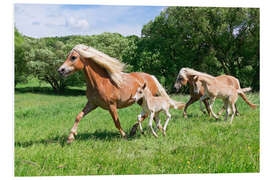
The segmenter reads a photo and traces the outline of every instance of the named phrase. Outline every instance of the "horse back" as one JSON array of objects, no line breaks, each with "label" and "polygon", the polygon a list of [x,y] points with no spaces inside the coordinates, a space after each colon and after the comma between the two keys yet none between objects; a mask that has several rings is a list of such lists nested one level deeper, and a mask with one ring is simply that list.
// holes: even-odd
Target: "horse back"
[{"label": "horse back", "polygon": [[217,76],[216,79],[220,82],[229,86],[231,86],[235,88],[236,89],[240,89],[240,84],[238,79],[232,76],[228,75],[219,75],[221,76]]},{"label": "horse back", "polygon": [[146,83],[146,85],[151,92],[153,96],[157,96],[158,94],[158,88],[155,82],[151,76],[151,75],[146,73],[140,72],[134,72],[130,73],[130,75],[138,80],[141,86],[145,83]]}]

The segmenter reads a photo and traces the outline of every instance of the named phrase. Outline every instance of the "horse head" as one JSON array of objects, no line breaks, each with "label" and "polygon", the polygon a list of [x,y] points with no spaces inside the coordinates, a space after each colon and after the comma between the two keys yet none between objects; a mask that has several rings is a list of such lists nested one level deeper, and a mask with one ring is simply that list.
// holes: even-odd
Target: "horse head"
[{"label": "horse head", "polygon": [[186,75],[186,71],[185,68],[183,68],[180,70],[175,82],[174,87],[176,89],[177,93],[181,87],[181,86],[185,86],[187,84],[188,80]]},{"label": "horse head", "polygon": [[72,49],[64,63],[62,64],[58,70],[59,74],[65,77],[72,74],[77,71],[82,70],[84,67],[83,59],[81,57],[79,53]]}]

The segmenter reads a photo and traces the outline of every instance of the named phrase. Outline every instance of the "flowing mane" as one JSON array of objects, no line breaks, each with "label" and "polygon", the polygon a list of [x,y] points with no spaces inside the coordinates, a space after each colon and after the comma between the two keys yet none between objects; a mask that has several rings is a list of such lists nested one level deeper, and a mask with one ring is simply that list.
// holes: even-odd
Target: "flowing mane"
[{"label": "flowing mane", "polygon": [[188,76],[192,75],[205,76],[212,79],[212,78],[216,78],[215,77],[210,75],[206,73],[200,72],[190,68],[183,68],[181,69],[179,74],[181,74],[181,75],[186,77],[186,74]]},{"label": "flowing mane", "polygon": [[121,73],[123,72],[125,65],[125,64],[116,59],[109,56],[97,50],[92,47],[81,44],[77,45],[72,49],[72,51],[74,50],[79,53],[82,57],[91,59],[93,61],[99,65],[107,71],[112,81],[119,87],[122,82],[122,77]]}]

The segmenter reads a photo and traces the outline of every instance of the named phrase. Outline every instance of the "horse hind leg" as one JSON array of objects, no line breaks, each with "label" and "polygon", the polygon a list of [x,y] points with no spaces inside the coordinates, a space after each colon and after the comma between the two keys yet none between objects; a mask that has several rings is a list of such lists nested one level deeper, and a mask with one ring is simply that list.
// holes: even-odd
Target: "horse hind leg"
[{"label": "horse hind leg", "polygon": [[231,117],[230,124],[232,124],[233,119],[236,112],[235,104],[233,103],[231,103],[232,114]]},{"label": "horse hind leg", "polygon": [[236,110],[235,114],[236,116],[240,116],[240,114],[236,105],[237,104],[233,104],[235,105],[235,110]]},{"label": "horse hind leg", "polygon": [[94,110],[94,108],[95,110],[97,106],[92,104],[89,102],[87,102],[87,103],[82,111],[78,114],[76,118],[73,126],[68,137],[67,143],[70,144],[73,140],[74,142],[75,138],[74,135],[77,135],[77,131],[78,125],[81,119],[85,116],[90,112]]},{"label": "horse hind leg", "polygon": [[168,110],[165,112],[167,117],[163,130],[163,135],[166,136],[166,129],[170,119],[171,119],[171,115]]},{"label": "horse hind leg", "polygon": [[116,105],[111,105],[109,109],[109,111],[114,121],[116,127],[119,131],[122,137],[125,138],[126,138],[126,134],[125,133],[121,127],[120,122],[118,116],[117,109]]},{"label": "horse hind leg", "polygon": [[157,128],[163,132],[163,128],[160,122],[159,113],[156,113],[154,119],[156,123]]}]

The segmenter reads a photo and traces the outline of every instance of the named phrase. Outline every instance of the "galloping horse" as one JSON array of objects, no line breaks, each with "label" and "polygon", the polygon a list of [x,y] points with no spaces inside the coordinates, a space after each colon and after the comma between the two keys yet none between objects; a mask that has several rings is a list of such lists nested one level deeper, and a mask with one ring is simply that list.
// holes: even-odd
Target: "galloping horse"
[{"label": "galloping horse", "polygon": [[[187,110],[188,106],[199,100],[204,94],[204,90],[205,91],[203,87],[201,88],[200,89],[199,93],[194,93],[194,89],[192,81],[192,77],[195,75],[200,75],[201,72],[199,72],[193,69],[189,68],[181,68],[181,70],[180,70],[175,83],[174,86],[178,92],[182,85],[185,86],[188,82],[190,86],[189,92],[190,90],[190,98],[188,102],[187,102],[183,113],[184,117],[187,117]],[[238,79],[232,76],[226,75],[221,75],[216,77],[214,77],[222,83],[226,85],[234,87],[236,89],[241,89],[240,84]],[[239,94],[247,104],[252,106],[253,104],[249,102],[244,93],[245,92],[243,92]],[[208,99],[204,99],[203,101],[205,105],[209,115],[210,115],[210,111],[211,113],[209,106]],[[236,115],[239,115],[239,113],[236,106],[235,105],[236,111]],[[224,106],[219,113],[217,114],[221,114],[224,110]]]},{"label": "galloping horse", "polygon": [[[216,119],[218,119],[218,117],[213,111],[212,107],[216,98],[218,98],[222,99],[224,103],[224,107],[226,108],[226,115],[224,120],[227,121],[227,119],[229,112],[230,107],[232,111],[232,113],[230,123],[232,124],[233,119],[236,111],[235,106],[235,104],[238,98],[238,94],[239,94],[250,91],[251,89],[252,88],[237,89],[232,86],[224,84],[223,82],[212,76],[205,73],[200,73],[200,75],[194,75],[193,80],[194,91],[195,93],[199,93],[200,88],[204,86],[205,94],[205,95],[200,98],[200,102],[207,97],[210,98],[210,105],[209,105],[211,113],[215,118]],[[256,108],[256,105],[250,105],[251,108],[254,109]]]},{"label": "galloping horse", "polygon": [[[79,70],[83,70],[86,78],[87,89],[86,94],[88,101],[82,111],[78,114],[68,137],[68,143],[71,143],[75,139],[74,135],[76,135],[79,122],[86,115],[98,107],[102,108],[109,111],[114,121],[116,127],[119,131],[122,137],[126,137],[125,133],[121,127],[117,112],[117,108],[123,108],[132,105],[135,101],[132,97],[135,95],[137,88],[145,83],[151,92],[153,96],[161,95],[167,97],[169,96],[162,90],[161,86],[155,77],[145,73],[140,72],[126,73],[123,72],[124,64],[117,60],[91,47],[83,45],[76,45],[70,52],[66,60],[57,71],[65,77]],[[140,100],[138,104],[142,103]],[[135,123],[134,127],[137,127]],[[146,118],[146,116],[141,118]]]}]

